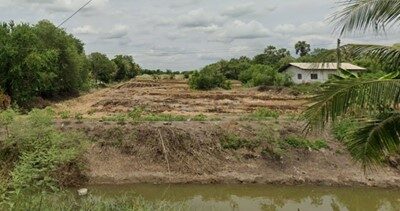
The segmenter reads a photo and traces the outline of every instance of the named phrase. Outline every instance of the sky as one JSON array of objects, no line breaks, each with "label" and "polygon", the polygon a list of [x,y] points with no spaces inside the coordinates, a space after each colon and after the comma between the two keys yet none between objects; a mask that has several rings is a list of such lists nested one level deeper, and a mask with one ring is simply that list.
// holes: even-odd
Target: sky
[{"label": "sky", "polygon": [[[93,0],[90,4],[62,26],[67,32],[72,34],[84,42],[86,53],[97,52],[105,53],[111,58],[119,54],[132,55],[137,63],[145,68],[154,69],[167,69],[183,71],[197,69],[222,59],[244,56],[252,57],[261,53],[266,46],[271,45],[289,49],[294,56],[294,46],[297,41],[304,40],[311,44],[311,48],[334,48],[339,34],[331,20],[332,14],[340,8],[336,0],[221,0],[217,1],[213,0]],[[17,23],[23,22],[34,24],[41,20],[46,19],[57,25],[62,22],[84,4],[88,0],[0,0],[0,21],[6,21],[13,20]],[[371,32],[351,34],[342,37],[342,43],[367,43],[388,44],[399,43],[400,32],[396,29],[388,29],[385,34],[375,34]]]}]

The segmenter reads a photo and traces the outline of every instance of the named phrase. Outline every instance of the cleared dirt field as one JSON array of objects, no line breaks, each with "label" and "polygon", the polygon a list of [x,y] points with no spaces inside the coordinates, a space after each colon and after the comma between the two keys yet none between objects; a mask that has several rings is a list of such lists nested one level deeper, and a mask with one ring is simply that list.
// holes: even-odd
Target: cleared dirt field
[{"label": "cleared dirt field", "polygon": [[296,96],[287,90],[274,90],[260,91],[255,88],[243,88],[239,82],[233,83],[233,90],[194,91],[189,88],[186,81],[181,80],[134,80],[96,91],[71,100],[56,104],[55,107],[58,112],[69,111],[72,113],[80,113],[87,117],[98,117],[118,113],[124,113],[129,111],[136,107],[144,107],[147,111],[157,113],[166,113],[188,115],[194,115],[198,114],[211,115],[222,117],[227,116],[231,117],[240,115],[251,112],[260,107],[265,107],[286,112],[292,112],[296,113],[302,110],[305,101],[303,96]]},{"label": "cleared dirt field", "polygon": [[[86,174],[91,184],[142,183],[266,183],[283,184],[356,185],[391,187],[398,187],[400,179],[399,167],[391,165],[365,175],[360,165],[352,161],[351,157],[342,143],[334,138],[329,130],[304,133],[304,122],[297,118],[307,102],[305,96],[298,95],[289,89],[253,88],[246,88],[235,82],[232,90],[195,91],[189,89],[186,80],[132,80],[93,92],[74,99],[62,102],[53,106],[61,119],[56,122],[61,130],[78,131],[85,133],[90,144],[85,154],[88,170]],[[167,119],[132,119],[129,112],[138,107],[145,108],[145,115],[163,116],[161,114],[189,117],[175,121]],[[271,118],[257,119],[242,119],[259,108],[267,108],[278,111],[279,115]],[[201,114],[210,118],[195,120],[191,117]],[[62,117],[62,113],[68,111],[68,117]],[[119,117],[106,119],[102,117]]]}]

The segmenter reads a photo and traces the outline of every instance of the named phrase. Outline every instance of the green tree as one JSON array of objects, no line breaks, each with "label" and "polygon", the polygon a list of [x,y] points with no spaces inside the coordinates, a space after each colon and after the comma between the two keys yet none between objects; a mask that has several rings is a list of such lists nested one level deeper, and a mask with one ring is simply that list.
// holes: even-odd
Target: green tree
[{"label": "green tree", "polygon": [[278,49],[274,46],[267,46],[267,48],[265,49],[263,54],[256,55],[253,60],[254,63],[257,64],[267,65],[271,66],[275,68],[279,68],[279,61],[282,59],[286,57],[290,57],[290,52],[286,49],[283,48],[279,49]]},{"label": "green tree", "polygon": [[302,57],[308,55],[311,50],[310,45],[311,44],[309,44],[305,41],[298,41],[295,45],[296,54],[299,54],[301,58]]},{"label": "green tree", "polygon": [[239,80],[244,83],[249,85],[250,86],[259,86],[263,85],[268,86],[287,86],[291,84],[291,79],[288,75],[279,73],[279,72],[270,66],[257,64],[253,65],[249,68],[241,73],[239,77]]},{"label": "green tree", "polygon": [[[354,159],[362,163],[363,167],[382,164],[387,156],[393,153],[398,153],[400,149],[400,114],[399,110],[400,100],[400,81],[398,72],[391,72],[393,73],[379,79],[374,79],[350,78],[346,80],[339,80],[326,84],[325,90],[313,98],[313,104],[308,109],[305,114],[310,126],[324,126],[331,121],[337,121],[341,116],[352,115],[358,116],[362,125],[349,139],[346,145]],[[400,0],[351,0],[344,3],[345,8],[334,16],[340,25],[341,33],[357,30],[366,30],[370,28],[379,31],[383,29],[388,25],[393,25],[400,22]],[[360,55],[366,55],[378,60],[383,61],[389,66],[395,67],[399,67],[400,61],[400,49],[399,45],[389,46],[365,45],[350,45],[345,47]]]},{"label": "green tree", "polygon": [[192,89],[201,90],[211,90],[211,89],[219,87],[225,89],[230,89],[231,87],[230,83],[222,73],[214,66],[207,66],[204,68],[199,72],[195,71],[191,76],[189,80],[189,84]]},{"label": "green tree", "polygon": [[96,52],[89,55],[89,59],[95,79],[102,82],[107,83],[111,82],[114,79],[117,68],[115,63],[110,60],[106,55],[98,52]]},{"label": "green tree", "polygon": [[112,60],[115,64],[117,69],[116,71],[115,80],[118,81],[129,79],[136,77],[140,72],[140,67],[138,64],[134,63],[133,57],[132,56],[124,55],[118,55]]},{"label": "green tree", "polygon": [[82,43],[71,35],[67,34],[64,30],[56,27],[48,21],[40,21],[36,25],[7,23],[2,23],[0,27],[0,87],[6,94],[10,96],[14,102],[24,107],[29,107],[31,102],[34,97],[50,97],[58,95],[68,95],[83,89],[88,80],[89,71],[84,68],[85,57]]}]

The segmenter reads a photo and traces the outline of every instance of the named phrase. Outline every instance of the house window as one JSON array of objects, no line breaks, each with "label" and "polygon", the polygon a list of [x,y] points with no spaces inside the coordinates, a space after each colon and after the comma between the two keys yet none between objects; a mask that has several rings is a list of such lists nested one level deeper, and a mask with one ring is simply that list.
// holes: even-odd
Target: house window
[{"label": "house window", "polygon": [[317,80],[318,78],[318,74],[311,74],[311,79],[313,80]]},{"label": "house window", "polygon": [[302,74],[298,74],[297,77],[300,81],[302,78]]}]

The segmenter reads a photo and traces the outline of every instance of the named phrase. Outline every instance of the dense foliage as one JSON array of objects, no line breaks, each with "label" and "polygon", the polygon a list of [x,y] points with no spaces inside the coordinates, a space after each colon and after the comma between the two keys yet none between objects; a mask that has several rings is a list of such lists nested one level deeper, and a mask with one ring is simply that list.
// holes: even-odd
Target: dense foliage
[{"label": "dense foliage", "polygon": [[90,89],[93,76],[96,80],[106,83],[116,80],[118,81],[133,78],[140,72],[140,68],[133,60],[131,56],[118,55],[111,62],[105,54],[98,53],[94,53],[87,57],[84,51],[84,44],[72,35],[57,27],[48,21],[44,20],[34,25],[25,24],[1,23],[0,26],[0,92],[10,97],[14,104],[26,108],[32,107],[32,103],[37,97],[46,98],[52,98],[60,96],[68,96]]},{"label": "dense foliage", "polygon": [[249,85],[250,86],[262,86],[260,85],[269,86],[289,86],[291,83],[291,79],[289,75],[280,73],[276,70],[274,70],[271,66],[263,65],[255,64],[257,65],[252,65],[251,67],[244,71],[239,75],[239,80],[244,83]]},{"label": "dense foliage", "polygon": [[70,173],[73,171],[80,172],[80,157],[83,152],[84,142],[85,138],[80,134],[60,132],[55,126],[53,122],[53,112],[48,109],[43,110],[33,110],[26,116],[17,115],[13,110],[5,110],[0,113],[0,163],[2,167],[0,171],[0,182],[9,181],[7,185],[6,189],[21,190],[28,188],[31,190],[53,190],[65,185],[75,185]]},{"label": "dense foliage", "polygon": [[16,25],[12,22],[9,24],[3,23],[0,27],[0,86],[2,90],[12,98],[15,103],[26,107],[35,96],[44,96],[42,97],[73,93],[87,88],[89,73],[88,64],[83,49],[83,44],[77,39],[63,30],[56,27],[51,23],[47,21],[41,21],[35,25],[22,24]]},{"label": "dense foliage", "polygon": [[208,90],[219,87],[225,89],[229,89],[231,88],[231,84],[221,72],[211,66],[208,66],[203,69],[199,72],[194,72],[191,76],[189,80],[189,84],[192,89],[203,90]]},{"label": "dense foliage", "polygon": [[[384,71],[391,73],[379,78],[346,77],[341,80],[333,80],[324,85],[324,90],[316,95],[312,100],[312,104],[305,113],[310,128],[325,126],[331,122],[336,122],[343,117],[351,116],[362,117],[358,119],[359,126],[348,135],[346,131],[337,133],[344,134],[347,148],[354,159],[362,164],[364,168],[376,165],[382,165],[387,158],[398,153],[400,149],[400,112],[399,108],[400,102],[400,74],[399,70],[400,62],[400,46],[397,44],[390,46],[363,44],[353,44],[342,47],[342,50],[350,52],[359,57],[371,58],[383,64]],[[379,31],[389,26],[398,26],[400,14],[400,0],[383,0],[379,1],[365,0],[350,0],[343,3],[342,9],[332,17],[337,21],[342,33],[357,30],[365,31],[372,29]],[[337,127],[337,131],[343,130]]]}]

